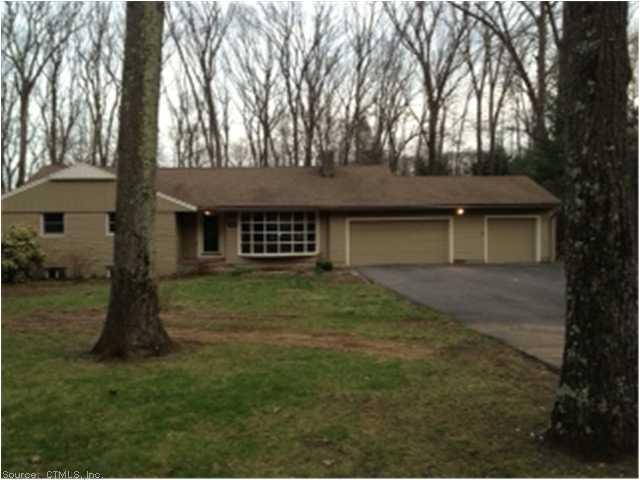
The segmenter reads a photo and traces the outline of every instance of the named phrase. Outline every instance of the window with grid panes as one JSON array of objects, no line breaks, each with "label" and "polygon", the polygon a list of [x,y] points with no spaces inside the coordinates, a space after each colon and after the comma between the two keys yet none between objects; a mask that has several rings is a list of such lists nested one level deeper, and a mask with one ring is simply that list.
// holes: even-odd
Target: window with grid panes
[{"label": "window with grid panes", "polygon": [[255,256],[288,256],[311,255],[317,253],[317,212],[295,212],[289,211],[271,212],[261,212],[243,212],[240,216],[240,254]]}]

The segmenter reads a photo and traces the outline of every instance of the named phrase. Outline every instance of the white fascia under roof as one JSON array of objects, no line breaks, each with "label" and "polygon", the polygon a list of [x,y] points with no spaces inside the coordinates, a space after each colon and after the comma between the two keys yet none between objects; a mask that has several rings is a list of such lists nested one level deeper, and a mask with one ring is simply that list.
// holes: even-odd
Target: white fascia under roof
[{"label": "white fascia under roof", "polygon": [[103,169],[86,164],[76,164],[64,169],[63,169],[51,174],[47,178],[51,180],[115,180],[117,176]]}]

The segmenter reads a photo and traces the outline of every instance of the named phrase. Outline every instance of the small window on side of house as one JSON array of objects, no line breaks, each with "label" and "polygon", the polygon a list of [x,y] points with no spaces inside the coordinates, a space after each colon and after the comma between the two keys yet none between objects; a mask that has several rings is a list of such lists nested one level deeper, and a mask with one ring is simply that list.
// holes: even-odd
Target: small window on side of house
[{"label": "small window on side of house", "polygon": [[65,233],[64,214],[62,213],[43,213],[42,216],[42,231],[43,235],[62,235]]},{"label": "small window on side of house", "polygon": [[107,234],[112,236],[115,232],[116,228],[116,217],[115,212],[108,212],[106,221],[107,225]]}]

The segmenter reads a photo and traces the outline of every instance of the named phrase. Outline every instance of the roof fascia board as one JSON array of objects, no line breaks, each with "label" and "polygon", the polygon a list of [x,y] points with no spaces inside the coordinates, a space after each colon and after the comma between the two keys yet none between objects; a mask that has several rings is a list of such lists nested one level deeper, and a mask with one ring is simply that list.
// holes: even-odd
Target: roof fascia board
[{"label": "roof fascia board", "polygon": [[471,210],[496,209],[546,209],[557,208],[558,204],[469,204],[461,203],[459,204],[435,205],[383,205],[379,206],[363,205],[326,206],[318,205],[297,205],[293,206],[281,205],[250,205],[201,207],[201,209],[224,211],[251,210],[302,210],[317,209],[327,211],[343,211],[347,210],[352,211],[363,211],[406,210],[449,210],[461,207]]},{"label": "roof fascia board", "polygon": [[198,207],[186,202],[180,200],[174,197],[168,195],[161,192],[156,192],[156,195],[160,198],[192,211],[197,211]]},{"label": "roof fascia board", "polygon": [[82,163],[78,163],[52,173],[48,176],[52,180],[116,180],[116,175],[103,169],[90,165]]}]

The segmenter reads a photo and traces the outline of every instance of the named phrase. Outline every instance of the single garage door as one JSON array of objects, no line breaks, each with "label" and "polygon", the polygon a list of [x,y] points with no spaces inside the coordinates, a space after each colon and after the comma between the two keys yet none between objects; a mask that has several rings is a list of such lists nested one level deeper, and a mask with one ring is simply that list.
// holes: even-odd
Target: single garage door
[{"label": "single garage door", "polygon": [[449,263],[449,219],[437,220],[385,220],[365,221],[351,220],[350,225],[350,234],[349,257],[350,264],[355,266],[389,264],[426,263]]},{"label": "single garage door", "polygon": [[536,261],[536,218],[487,218],[488,263],[527,263]]}]

